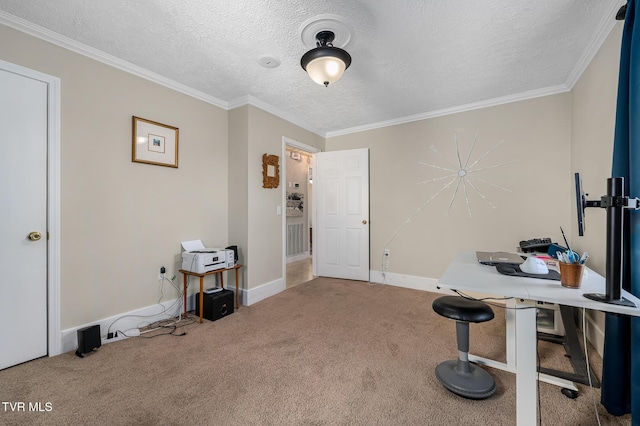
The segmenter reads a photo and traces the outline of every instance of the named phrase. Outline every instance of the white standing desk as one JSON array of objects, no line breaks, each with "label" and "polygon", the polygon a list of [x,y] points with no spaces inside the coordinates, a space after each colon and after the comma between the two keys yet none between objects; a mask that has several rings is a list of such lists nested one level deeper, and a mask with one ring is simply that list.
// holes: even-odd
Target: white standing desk
[{"label": "white standing desk", "polygon": [[[565,288],[557,281],[523,277],[517,277],[500,274],[495,267],[478,264],[475,251],[463,251],[456,256],[438,282],[440,288],[481,293],[512,298],[508,301],[506,310],[507,326],[507,363],[500,363],[469,355],[469,360],[516,373],[516,394],[517,424],[521,426],[528,425],[537,425],[537,370],[536,353],[537,339],[536,306],[538,301],[635,316],[640,316],[640,309],[602,303],[585,298],[582,293],[605,293],[605,279],[588,268],[579,289]],[[570,382],[540,374],[540,379],[571,388],[575,390],[575,386]],[[622,295],[640,307],[640,300],[622,289]]]}]

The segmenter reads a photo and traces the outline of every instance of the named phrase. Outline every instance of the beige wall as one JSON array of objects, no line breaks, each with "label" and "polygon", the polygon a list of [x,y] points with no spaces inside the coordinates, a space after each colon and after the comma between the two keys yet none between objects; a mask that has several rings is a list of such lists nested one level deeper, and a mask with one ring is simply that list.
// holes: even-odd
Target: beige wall
[{"label": "beige wall", "polygon": [[[583,183],[583,189],[589,193],[589,200],[598,200],[607,192],[606,181],[611,175],[612,167],[614,130],[621,42],[623,23],[618,23],[572,91],[572,172],[580,172]],[[577,250],[590,252],[589,266],[602,274],[605,274],[606,228],[606,213],[605,209],[591,208],[587,209],[585,235],[578,238],[577,223],[575,212],[576,207],[572,205],[572,239],[575,243]]]},{"label": "beige wall", "polygon": [[[284,211],[282,203],[285,177],[281,176],[281,185],[275,189],[266,189],[262,187],[262,155],[265,153],[282,157],[283,136],[320,149],[324,149],[324,138],[303,129],[258,108],[249,105],[248,110],[248,181],[247,190],[249,203],[248,214],[248,245],[250,253],[254,254],[247,269],[249,289],[260,285],[269,283],[283,278],[282,237],[282,216],[276,215],[276,207],[280,205]],[[280,164],[284,161],[280,157]]]},{"label": "beige wall", "polygon": [[[247,190],[248,184],[248,169],[249,165],[247,160],[248,144],[248,105],[229,111],[229,201],[228,205],[230,213],[228,219],[228,232],[229,244],[237,245],[239,253],[239,262],[246,266],[250,263],[250,254],[248,250],[248,213],[249,203]],[[239,270],[241,284],[247,283],[247,266]]]},{"label": "beige wall", "polygon": [[[381,270],[382,253],[385,247],[390,249],[389,268],[386,272],[433,278],[439,277],[455,254],[461,249],[515,250],[520,240],[548,236],[561,242],[560,226],[571,227],[571,193],[570,164],[571,122],[570,94],[566,93],[353,134],[330,138],[326,143],[327,150],[370,148],[371,270]],[[435,198],[429,201],[451,178],[423,184],[418,183],[456,173],[419,164],[423,162],[453,170],[457,161],[454,137],[456,132],[463,165],[469,154],[477,131],[478,135],[469,164],[481,159],[472,169],[489,168],[469,175],[482,197],[472,187],[466,186],[472,215],[468,213],[464,191],[460,188],[451,209],[447,212],[455,187],[455,183]],[[490,167],[514,161],[511,165]],[[501,141],[505,142],[492,150]]]},{"label": "beige wall", "polygon": [[[166,266],[169,278],[175,274],[180,284],[180,241],[201,238],[210,246],[227,244],[227,195],[228,187],[227,164],[227,111],[0,25],[0,59],[58,77],[61,81],[61,327],[65,329],[155,304],[161,295],[157,274],[159,266]],[[179,127],[179,169],[131,162],[132,115]],[[177,293],[165,284],[166,299],[175,298]]]},{"label": "beige wall", "polygon": [[[169,277],[176,275],[176,283],[181,284],[180,241],[200,239],[209,247],[238,244],[241,260],[247,267],[241,270],[241,280],[248,289],[282,278],[282,235],[281,216],[276,216],[276,206],[281,204],[283,187],[273,190],[262,189],[262,153],[281,155],[283,135],[319,148],[325,147],[323,138],[256,108],[246,106],[227,111],[4,26],[0,26],[0,59],[58,77],[61,81],[61,327],[67,329],[156,304],[161,294],[156,271],[165,265]],[[131,116],[138,116],[180,128],[179,169],[131,163]],[[178,295],[165,283],[165,301]]]},{"label": "beige wall", "polygon": [[[580,172],[583,184],[583,188],[589,195],[588,200],[598,200],[607,193],[606,180],[611,177],[619,65],[623,23],[618,23],[575,86],[572,92],[572,172]],[[606,210],[597,208],[586,209],[585,222],[585,236],[578,237],[575,204],[572,208],[572,240],[576,250],[590,252],[589,266],[602,275],[606,274]],[[595,320],[595,326],[604,331],[604,313],[594,310],[591,315]]]},{"label": "beige wall", "polygon": [[[560,242],[559,225],[565,228],[573,240],[577,239],[573,198],[573,171],[581,171],[585,187],[595,198],[605,192],[604,182],[610,171],[621,25],[617,26],[572,92],[332,138],[327,140],[250,105],[229,112],[0,25],[0,59],[59,77],[62,83],[61,186],[62,257],[61,266],[61,328],[69,328],[154,304],[159,296],[157,267],[166,266],[170,277],[180,268],[180,241],[201,238],[208,246],[239,245],[246,290],[282,279],[282,218],[276,215],[276,207],[282,205],[283,185],[276,189],[262,189],[262,153],[281,155],[283,136],[326,150],[368,147],[371,153],[371,269],[380,270],[382,249],[391,249],[389,272],[437,278],[459,249],[479,248],[489,250],[514,249],[519,240],[547,235]],[[131,118],[132,114],[180,128],[179,169],[131,163]],[[474,167],[490,167],[474,174],[496,186],[472,180],[493,208],[468,186],[472,217],[468,214],[462,189],[447,214],[454,185],[430,199],[448,180],[417,184],[452,173],[418,163],[423,162],[449,168],[455,161],[454,132],[458,135],[461,156],[465,161],[477,130],[478,136],[471,163],[503,141]],[[592,252],[594,269],[604,273],[604,213],[593,209],[587,213],[587,235],[575,243],[577,249]]]},{"label": "beige wall", "polygon": [[[327,150],[369,147],[371,155],[371,270],[381,270],[383,248],[389,247],[391,251],[389,272],[434,278],[438,278],[457,250],[478,248],[493,250],[515,249],[519,240],[545,235],[562,244],[559,226],[563,227],[574,249],[590,253],[589,267],[605,275],[606,211],[594,208],[586,210],[586,236],[578,237],[573,172],[581,172],[584,190],[590,194],[589,199],[598,200],[606,191],[606,179],[611,176],[611,169],[622,24],[618,23],[571,92],[417,122],[331,138],[326,141]],[[431,201],[429,199],[447,180],[421,185],[415,183],[447,175],[444,171],[417,164],[423,162],[451,168],[455,165],[453,133],[457,133],[463,162],[476,130],[480,131],[472,162],[502,139],[505,143],[486,156],[478,166],[488,166],[514,160],[516,164],[488,170],[483,179],[511,190],[506,192],[477,184],[482,193],[496,206],[495,211],[476,195],[470,196],[472,217],[467,214],[463,194],[459,194],[450,212],[446,213],[453,190],[449,189]],[[602,354],[604,315],[591,311],[593,329],[589,329],[589,336]],[[439,155],[428,149],[434,145]]]}]

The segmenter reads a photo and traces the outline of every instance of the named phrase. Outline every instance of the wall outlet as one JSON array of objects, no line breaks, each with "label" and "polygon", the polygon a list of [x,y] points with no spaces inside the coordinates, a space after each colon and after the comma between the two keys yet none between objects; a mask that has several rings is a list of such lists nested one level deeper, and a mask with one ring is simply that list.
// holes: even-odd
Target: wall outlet
[{"label": "wall outlet", "polygon": [[164,268],[163,266],[158,269],[158,280],[163,280],[166,272],[165,266]]},{"label": "wall outlet", "polygon": [[390,264],[388,260],[386,260],[385,265],[385,269],[388,269]]},{"label": "wall outlet", "polygon": [[384,248],[384,255],[388,257],[390,255],[390,251],[387,247],[385,250]]}]

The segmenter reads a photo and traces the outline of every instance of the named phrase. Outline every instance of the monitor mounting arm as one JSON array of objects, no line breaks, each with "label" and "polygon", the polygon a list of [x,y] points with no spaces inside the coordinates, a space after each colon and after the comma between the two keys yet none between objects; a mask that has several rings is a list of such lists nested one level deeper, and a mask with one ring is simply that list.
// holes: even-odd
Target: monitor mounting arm
[{"label": "monitor mounting arm", "polygon": [[607,212],[607,234],[606,257],[606,294],[591,293],[583,295],[589,299],[611,304],[627,306],[635,306],[635,304],[621,295],[625,269],[623,251],[624,219],[625,210],[640,208],[640,199],[624,196],[624,178],[616,177],[607,179],[607,195],[601,197],[601,201],[583,201],[585,207],[598,207],[605,208]]},{"label": "monitor mounting arm", "polygon": [[585,201],[585,207],[596,207],[607,208],[612,207],[637,210],[640,209],[640,198],[633,198],[625,196],[616,196],[606,195],[602,196],[600,201]]}]

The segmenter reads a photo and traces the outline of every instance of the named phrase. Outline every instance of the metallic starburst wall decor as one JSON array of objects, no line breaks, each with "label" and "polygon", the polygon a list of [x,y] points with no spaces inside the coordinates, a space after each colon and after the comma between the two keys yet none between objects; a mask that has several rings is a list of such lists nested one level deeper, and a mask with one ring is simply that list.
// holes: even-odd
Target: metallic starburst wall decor
[{"label": "metallic starburst wall decor", "polygon": [[[463,193],[469,217],[472,217],[471,203],[469,199],[469,193],[474,192],[494,209],[497,207],[478,189],[478,181],[506,192],[512,192],[508,188],[492,183],[480,177],[478,173],[515,163],[515,160],[498,164],[483,166],[488,156],[501,145],[504,141],[499,142],[473,161],[473,152],[475,148],[479,131],[477,131],[472,144],[463,162],[457,134],[454,132],[455,157],[452,161],[448,160],[431,145],[430,149],[439,157],[441,164],[435,164],[423,162],[419,162],[420,165],[443,171],[443,176],[418,182],[416,184],[426,184],[434,182],[446,182],[438,190],[421,204],[405,221],[386,243],[384,247],[388,248],[390,244],[395,238],[427,204],[440,195],[446,193],[449,188],[452,192],[447,212],[451,210],[455,200],[459,193]],[[382,272],[385,276],[385,254],[382,258]]]},{"label": "metallic starburst wall decor", "polygon": [[503,163],[481,167],[481,163],[487,156],[501,145],[505,141],[501,141],[472,162],[472,156],[477,140],[478,132],[476,132],[472,145],[463,164],[457,134],[454,133],[454,139],[456,151],[454,162],[449,161],[445,158],[432,145],[430,148],[442,161],[444,165],[440,165],[422,162],[418,163],[421,165],[441,170],[447,173],[443,176],[428,180],[418,182],[418,184],[425,184],[438,181],[447,181],[444,185],[423,204],[423,206],[442,193],[449,188],[454,187],[447,211],[450,211],[458,194],[461,189],[464,196],[469,216],[472,217],[471,205],[469,198],[469,191],[474,191],[493,208],[497,208],[478,188],[475,182],[481,182],[507,192],[511,192],[511,190],[487,181],[478,176],[478,172],[480,172],[512,164],[515,160]]}]

